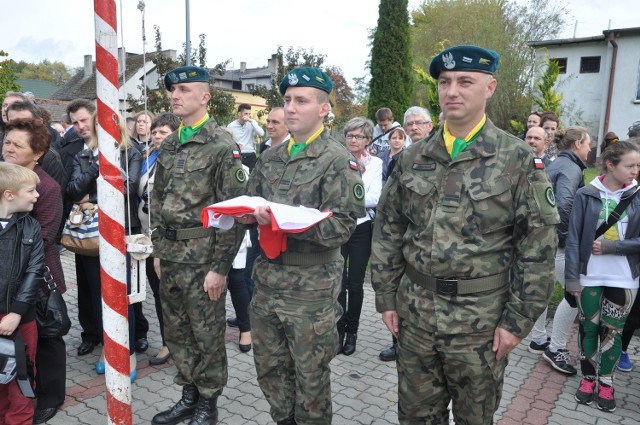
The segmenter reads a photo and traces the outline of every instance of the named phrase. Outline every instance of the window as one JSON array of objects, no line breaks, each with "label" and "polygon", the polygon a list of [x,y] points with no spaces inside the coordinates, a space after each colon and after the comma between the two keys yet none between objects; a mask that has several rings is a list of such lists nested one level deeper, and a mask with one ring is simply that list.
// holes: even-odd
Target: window
[{"label": "window", "polygon": [[567,58],[550,58],[549,60],[557,63],[559,68],[559,74],[566,74],[567,62]]},{"label": "window", "polygon": [[580,73],[600,73],[600,66],[601,56],[593,56],[591,57],[582,57],[580,65]]},{"label": "window", "polygon": [[232,89],[237,90],[241,90],[241,81],[232,81]]},{"label": "window", "polygon": [[247,91],[251,92],[255,90],[255,84],[247,84],[246,87],[246,91]]}]

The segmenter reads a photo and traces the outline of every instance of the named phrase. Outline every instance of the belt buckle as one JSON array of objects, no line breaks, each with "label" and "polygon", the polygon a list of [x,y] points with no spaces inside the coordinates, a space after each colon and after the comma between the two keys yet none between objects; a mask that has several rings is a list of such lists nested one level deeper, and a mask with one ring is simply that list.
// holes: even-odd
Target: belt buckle
[{"label": "belt buckle", "polygon": [[436,292],[445,295],[457,295],[458,291],[458,279],[444,279],[436,278]]},{"label": "belt buckle", "polygon": [[165,229],[165,238],[172,241],[176,241],[177,239],[177,230],[173,228],[170,227]]}]

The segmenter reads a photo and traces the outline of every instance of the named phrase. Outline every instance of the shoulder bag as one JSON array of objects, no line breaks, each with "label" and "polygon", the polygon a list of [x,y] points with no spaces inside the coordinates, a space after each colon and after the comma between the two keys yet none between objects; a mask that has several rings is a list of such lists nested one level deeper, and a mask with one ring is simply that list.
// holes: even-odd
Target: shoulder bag
[{"label": "shoulder bag", "polygon": [[95,257],[99,255],[99,240],[98,217],[98,206],[91,203],[84,203],[80,205],[74,204],[72,209],[66,221],[62,234],[61,245],[70,251],[80,255],[91,256]]},{"label": "shoulder bag", "polygon": [[43,338],[51,338],[63,336],[67,334],[71,326],[71,322],[68,313],[66,304],[47,266],[45,266],[44,279],[47,284],[49,291],[48,296],[42,288],[38,288],[36,304],[36,319],[38,330],[38,337]]}]

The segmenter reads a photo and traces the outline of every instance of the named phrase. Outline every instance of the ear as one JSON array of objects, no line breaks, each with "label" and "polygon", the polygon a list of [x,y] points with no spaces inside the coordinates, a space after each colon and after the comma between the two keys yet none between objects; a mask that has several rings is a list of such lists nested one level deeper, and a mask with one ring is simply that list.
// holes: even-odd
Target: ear
[{"label": "ear", "polygon": [[211,95],[209,91],[204,91],[202,97],[202,104],[204,105],[208,104],[211,98]]},{"label": "ear", "polygon": [[2,193],[2,197],[5,199],[9,201],[13,201],[15,197],[14,193],[11,190],[7,189]]},{"label": "ear", "polygon": [[492,76],[488,76],[490,77],[487,85],[487,89],[486,98],[488,99],[493,96],[494,93],[497,87],[497,80]]},{"label": "ear", "polygon": [[320,116],[324,118],[325,117],[329,114],[330,110],[330,104],[327,102],[323,102],[321,105]]}]

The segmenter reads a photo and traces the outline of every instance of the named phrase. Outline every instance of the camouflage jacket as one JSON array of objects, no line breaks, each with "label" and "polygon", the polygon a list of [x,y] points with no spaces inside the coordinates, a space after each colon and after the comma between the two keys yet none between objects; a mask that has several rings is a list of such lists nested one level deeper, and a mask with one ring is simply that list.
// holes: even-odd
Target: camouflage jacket
[{"label": "camouflage jacket", "polygon": [[324,220],[302,233],[291,233],[287,235],[287,252],[320,252],[338,248],[348,240],[355,228],[357,218],[365,215],[363,183],[355,161],[346,148],[330,136],[326,129],[320,136],[295,157],[290,159],[286,143],[267,150],[260,157],[248,181],[246,193],[251,196],[260,196],[270,201],[295,206],[299,205],[324,211],[329,210],[333,213],[332,217]]},{"label": "camouflage jacket", "polygon": [[488,121],[477,140],[452,161],[446,149],[441,131],[405,150],[399,157],[397,164],[384,189],[377,208],[372,249],[372,281],[376,294],[376,308],[380,312],[396,309],[396,295],[407,263],[423,274],[439,278],[466,279],[483,277],[509,272],[509,296],[499,326],[521,337],[526,336],[534,322],[546,306],[553,286],[554,261],[557,239],[554,225],[559,221],[552,189],[544,170],[536,167],[531,149],[519,139],[500,130]]},{"label": "camouflage jacket", "polygon": [[238,147],[229,133],[217,125],[214,119],[210,119],[200,131],[190,140],[181,145],[176,131],[165,139],[159,149],[156,168],[154,186],[151,197],[151,226],[154,230],[152,237],[154,244],[154,256],[165,260],[189,264],[205,264],[210,262],[212,271],[226,275],[230,269],[243,237],[244,231],[237,226],[227,231],[215,228],[209,236],[183,240],[170,240],[166,238],[163,229],[171,228],[178,229],[203,228],[200,216],[202,209],[208,205],[242,195],[246,182],[246,178],[242,166]]}]

